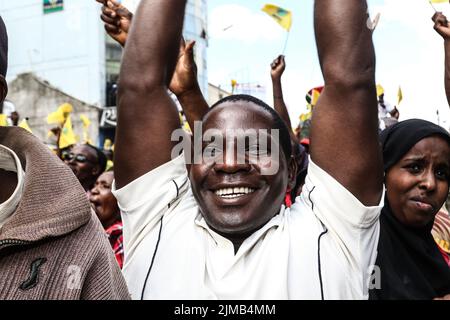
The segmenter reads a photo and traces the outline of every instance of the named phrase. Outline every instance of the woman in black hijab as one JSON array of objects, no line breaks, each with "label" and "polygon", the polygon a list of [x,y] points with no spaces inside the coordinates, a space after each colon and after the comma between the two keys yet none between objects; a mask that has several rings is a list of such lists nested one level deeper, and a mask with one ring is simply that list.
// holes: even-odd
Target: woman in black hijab
[{"label": "woman in black hijab", "polygon": [[380,138],[383,151],[386,190],[385,197],[385,205],[380,216],[380,236],[376,266],[378,267],[380,279],[376,279],[371,285],[378,283],[382,287],[370,290],[370,299],[434,299],[450,294],[450,268],[446,263],[433,238],[431,232],[435,216],[445,201],[449,190],[450,170],[450,135],[439,126],[424,120],[413,119],[398,123],[382,132]]}]

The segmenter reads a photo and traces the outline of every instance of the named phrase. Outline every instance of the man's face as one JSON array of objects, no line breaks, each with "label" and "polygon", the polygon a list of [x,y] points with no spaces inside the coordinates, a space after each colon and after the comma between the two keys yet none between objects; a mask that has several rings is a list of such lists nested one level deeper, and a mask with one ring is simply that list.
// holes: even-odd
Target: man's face
[{"label": "man's face", "polygon": [[78,145],[73,147],[68,157],[65,158],[64,161],[72,170],[78,179],[85,189],[85,190],[89,190],[93,185],[100,171],[97,155],[93,149],[87,146],[83,145]]},{"label": "man's face", "polygon": [[[190,172],[190,180],[193,188],[193,192],[208,225],[217,232],[229,238],[248,235],[261,227],[278,213],[284,200],[288,181],[288,167],[286,159],[278,141],[274,141],[278,146],[277,150],[271,150],[272,136],[267,141],[268,151],[262,149],[262,137],[245,141],[244,163],[238,161],[237,150],[237,138],[227,138],[227,130],[232,132],[237,130],[264,129],[269,133],[274,124],[271,115],[260,107],[250,102],[240,101],[237,102],[228,102],[216,107],[205,118],[203,124],[203,133],[210,129],[215,129],[224,136],[223,147],[217,145],[213,151],[209,142],[203,143],[203,153],[212,155],[208,158],[204,157],[201,164],[192,164]],[[277,167],[275,174],[266,175],[268,167]],[[258,159],[248,160],[256,155]]]},{"label": "man's face", "polygon": [[440,209],[447,197],[449,185],[450,169],[450,148],[447,142],[443,139],[437,136],[433,136],[421,140],[399,161],[387,172],[386,179],[387,196],[391,207],[394,214],[403,224],[414,227],[423,227],[429,223]]}]

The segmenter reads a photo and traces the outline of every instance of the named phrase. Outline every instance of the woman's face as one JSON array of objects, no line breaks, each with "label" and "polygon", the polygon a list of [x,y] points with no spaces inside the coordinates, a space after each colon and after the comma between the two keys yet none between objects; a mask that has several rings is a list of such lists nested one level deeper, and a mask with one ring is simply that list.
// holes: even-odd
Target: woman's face
[{"label": "woman's face", "polygon": [[91,190],[90,201],[98,217],[105,229],[106,229],[116,222],[120,217],[120,211],[118,207],[117,201],[111,191],[112,184],[114,179],[114,172],[105,172],[98,178],[93,189]]},{"label": "woman's face", "polygon": [[450,147],[444,139],[438,136],[431,136],[421,140],[411,148],[407,154],[392,167],[388,171],[386,175],[386,180],[387,196],[393,212],[397,219],[406,225],[414,227],[422,227],[426,225],[431,221],[442,206],[446,199],[449,191],[450,167]]}]

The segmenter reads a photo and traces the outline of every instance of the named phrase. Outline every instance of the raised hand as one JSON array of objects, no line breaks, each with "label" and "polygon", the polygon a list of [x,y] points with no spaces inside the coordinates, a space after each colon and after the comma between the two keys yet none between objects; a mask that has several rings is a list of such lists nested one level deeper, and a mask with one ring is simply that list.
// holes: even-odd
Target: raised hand
[{"label": "raised hand", "polygon": [[435,24],[434,23],[434,28],[438,34],[439,34],[446,40],[450,39],[450,29],[446,16],[441,12],[437,12],[433,15],[432,19]]},{"label": "raised hand", "polygon": [[176,95],[184,111],[190,127],[193,131],[195,121],[201,121],[203,117],[207,112],[209,108],[208,104],[204,98],[200,89],[197,78],[197,67],[195,62],[193,49],[195,45],[195,41],[190,41],[186,44],[183,38],[180,45],[178,60],[173,76],[169,85],[169,89]]},{"label": "raised hand", "polygon": [[445,15],[444,16],[441,12],[437,12],[433,15],[432,19],[434,23],[434,28],[439,35],[441,35],[444,40],[445,62],[445,75],[444,80],[446,95],[449,106],[450,106],[450,40],[450,29],[449,24]]},{"label": "raised hand", "polygon": [[180,128],[180,122],[177,108],[167,90],[177,63],[185,10],[186,0],[146,0],[141,2],[133,19],[133,27],[130,31],[125,48],[121,66],[118,96],[118,125],[116,131],[115,156],[115,170],[116,186],[120,188],[148,172],[171,160],[172,156],[172,151],[176,144],[171,138],[174,131]]},{"label": "raised hand", "polygon": [[271,67],[271,76],[273,80],[280,80],[284,72],[286,67],[285,61],[285,57],[284,55],[280,55],[272,62]]},{"label": "raised hand", "polygon": [[[311,160],[330,174],[366,206],[378,205],[382,194],[383,175],[381,153],[379,147],[377,131],[378,127],[377,104],[375,82],[375,53],[372,40],[372,30],[367,27],[367,1],[355,0],[315,0],[315,33],[321,67],[325,82],[325,87],[315,108],[311,130]],[[343,130],[336,130],[344,121],[346,125]],[[338,145],[334,142],[342,137]],[[348,114],[353,114],[349,119]]]},{"label": "raised hand", "polygon": [[271,64],[271,74],[273,90],[274,103],[274,107],[284,121],[290,132],[292,140],[296,141],[295,135],[292,129],[292,126],[288,111],[283,97],[283,92],[281,82],[281,78],[286,68],[285,59],[284,55],[279,55]]},{"label": "raised hand", "polygon": [[133,16],[133,14],[125,7],[116,0],[95,0],[98,2],[103,4],[102,9],[101,19],[105,24],[105,29],[110,36],[115,40],[123,47],[125,46],[127,39]]},{"label": "raised hand", "polygon": [[182,38],[177,64],[172,79],[170,83],[169,88],[178,98],[189,92],[198,88],[197,75],[197,67],[194,60],[194,56],[193,49],[195,45],[195,41],[190,41],[186,44]]}]

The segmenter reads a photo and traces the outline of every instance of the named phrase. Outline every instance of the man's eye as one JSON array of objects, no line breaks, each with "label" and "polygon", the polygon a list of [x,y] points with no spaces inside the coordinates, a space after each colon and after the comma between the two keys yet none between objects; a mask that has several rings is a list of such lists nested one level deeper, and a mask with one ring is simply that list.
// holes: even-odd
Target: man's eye
[{"label": "man's eye", "polygon": [[248,148],[248,152],[250,155],[257,156],[264,156],[268,154],[268,150],[266,148],[262,148],[258,145],[253,145]]},{"label": "man's eye", "polygon": [[204,153],[206,157],[214,157],[219,154],[220,154],[220,149],[216,148],[218,147],[211,146],[209,146],[204,149]]}]

